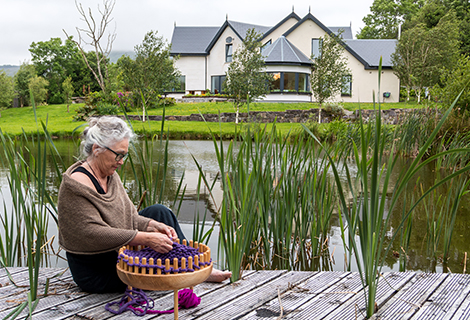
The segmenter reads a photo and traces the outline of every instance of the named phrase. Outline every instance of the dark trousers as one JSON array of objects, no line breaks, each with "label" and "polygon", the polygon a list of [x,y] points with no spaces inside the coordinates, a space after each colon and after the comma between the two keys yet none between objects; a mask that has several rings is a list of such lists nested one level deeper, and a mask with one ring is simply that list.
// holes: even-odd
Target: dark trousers
[{"label": "dark trousers", "polygon": [[[117,275],[116,266],[118,254],[115,250],[105,253],[90,255],[85,255],[66,253],[69,267],[75,282],[83,291],[93,293],[122,292],[127,288]],[[175,215],[171,210],[164,206],[159,204],[155,204],[140,211],[140,215],[151,218],[174,228],[180,240],[185,239]]]}]

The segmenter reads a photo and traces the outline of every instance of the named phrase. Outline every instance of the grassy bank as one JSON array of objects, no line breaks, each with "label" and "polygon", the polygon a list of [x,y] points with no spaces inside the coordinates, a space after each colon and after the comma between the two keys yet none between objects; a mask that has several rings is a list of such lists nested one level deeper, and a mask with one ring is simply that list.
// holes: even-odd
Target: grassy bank
[{"label": "grassy bank", "polygon": [[[210,131],[227,139],[234,135],[236,130],[240,130],[240,126],[236,126],[234,123],[211,123],[191,122],[165,121],[165,132],[169,132],[171,139],[203,139],[210,138]],[[53,136],[68,137],[83,130],[79,127],[86,122],[74,122],[75,109],[81,104],[70,105],[70,112],[67,112],[67,105],[60,105],[38,106],[37,111],[38,119],[48,123],[48,128]],[[23,133],[32,134],[37,129],[34,114],[32,107],[6,109],[1,111],[0,126],[2,131],[11,135],[19,135]],[[213,114],[227,112],[236,112],[232,104],[227,102],[219,103],[208,103],[180,103],[166,108],[166,115],[187,115],[201,113]],[[309,109],[319,107],[314,103],[251,103],[249,111],[281,111],[299,109]],[[161,122],[143,123],[135,120],[132,124],[137,133],[159,134],[161,129]],[[277,129],[284,135],[291,130],[300,130],[300,124],[278,124]],[[411,103],[391,103],[383,105],[387,108],[419,108],[424,106]],[[350,110],[356,110],[360,107],[364,109],[374,108],[372,104],[345,103],[344,108]],[[151,109],[147,111],[149,115],[162,115],[164,109]],[[141,114],[142,110],[129,111],[129,114]],[[247,112],[246,106],[239,112]]]}]

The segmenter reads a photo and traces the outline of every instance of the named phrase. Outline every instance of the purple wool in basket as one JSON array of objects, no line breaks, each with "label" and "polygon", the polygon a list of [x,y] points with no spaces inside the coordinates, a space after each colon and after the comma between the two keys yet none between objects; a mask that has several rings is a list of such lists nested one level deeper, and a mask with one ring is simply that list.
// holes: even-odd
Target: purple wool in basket
[{"label": "purple wool in basket", "polygon": [[[125,261],[128,266],[137,266],[143,268],[147,268],[147,274],[150,268],[157,268],[161,269],[162,273],[187,272],[193,272],[201,267],[210,265],[211,261],[205,262],[199,262],[199,265],[195,265],[194,256],[199,256],[200,252],[197,249],[174,242],[172,250],[165,254],[159,253],[148,247],[137,251],[126,249],[119,255],[118,262],[121,260]],[[191,256],[193,257],[193,265],[182,268],[181,263],[181,258],[187,258]],[[169,259],[172,265],[169,270],[165,269],[165,265],[159,266],[156,265],[158,259],[160,259],[164,265],[166,259]],[[176,270],[173,266],[174,257],[178,259],[178,267]],[[152,257],[154,260],[154,265],[150,265],[149,261]],[[146,264],[141,263],[143,258],[146,258],[147,262]],[[133,258],[134,263],[129,263],[129,257]],[[135,263],[135,258],[139,257],[139,263]]]}]

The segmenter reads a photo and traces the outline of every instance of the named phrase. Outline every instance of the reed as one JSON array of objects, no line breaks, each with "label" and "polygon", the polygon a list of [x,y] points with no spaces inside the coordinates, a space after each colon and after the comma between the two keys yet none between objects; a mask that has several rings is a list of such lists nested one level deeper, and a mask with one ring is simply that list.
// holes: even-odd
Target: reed
[{"label": "reed", "polygon": [[220,234],[219,239],[221,246],[224,250],[226,262],[232,273],[231,281],[234,282],[240,278],[243,270],[243,260],[249,252],[251,244],[255,237],[256,224],[256,198],[252,188],[253,175],[248,170],[248,166],[245,165],[247,159],[245,160],[246,151],[251,148],[251,139],[240,143],[238,155],[234,155],[233,142],[231,142],[225,155],[224,147],[221,141],[219,147],[214,139],[214,145],[218,160],[223,191],[223,199],[220,210]]},{"label": "reed", "polygon": [[[1,262],[3,266],[28,265],[29,283],[28,299],[16,307],[6,318],[16,318],[27,306],[30,317],[38,302],[38,288],[39,268],[48,264],[44,256],[48,253],[47,228],[50,216],[57,221],[57,210],[54,202],[50,196],[49,184],[52,179],[47,165],[51,157],[56,169],[60,170],[60,161],[56,159],[57,153],[47,129],[47,122],[39,124],[35,113],[37,128],[37,134],[29,140],[24,134],[20,140],[14,140],[0,130],[0,138],[4,152],[0,158],[5,166],[9,168],[8,175],[9,190],[13,204],[10,211],[4,200],[4,209],[2,223],[5,229],[4,237],[0,242]],[[33,110],[35,110],[34,100],[32,96]]]},{"label": "reed", "polygon": [[[232,270],[232,281],[238,280],[245,269],[315,269],[321,268],[320,262],[328,248],[327,236],[336,196],[330,176],[329,165],[324,153],[312,139],[306,140],[302,135],[282,136],[277,130],[275,124],[269,132],[265,127],[255,123],[245,126],[225,151],[222,142],[218,143],[214,133],[213,138],[215,151],[219,165],[219,169],[223,198],[221,206],[218,210],[220,226],[219,242],[224,254],[228,268]],[[322,259],[326,269],[331,267],[331,259]]]},{"label": "reed", "polygon": [[[164,119],[161,124],[160,135],[152,135],[149,139],[144,131],[141,141],[137,144],[132,142],[130,145],[131,151],[128,159],[134,183],[131,196],[133,196],[135,201],[139,203],[139,207],[147,207],[157,203],[167,203],[173,210],[176,216],[178,216],[182,200],[186,189],[183,187],[184,173],[175,187],[173,184],[167,185],[167,180],[173,180],[168,175],[168,150],[169,138],[167,133],[165,141],[163,138],[165,136],[164,125]],[[175,188],[173,200],[165,199],[164,194],[166,188]],[[120,99],[124,115],[130,127],[133,128],[130,120],[126,112],[125,105]],[[128,181],[124,165],[120,172],[121,178],[124,184]],[[144,110],[147,110],[144,98],[143,100]],[[165,112],[163,109],[163,120]]]},{"label": "reed", "polygon": [[[468,149],[457,149],[438,153],[422,161],[446,119],[454,107],[455,102],[449,107],[426,140],[420,147],[414,160],[399,173],[397,183],[391,186],[391,176],[397,161],[394,144],[390,150],[386,150],[387,140],[382,130],[381,107],[379,101],[373,127],[370,122],[366,126],[360,116],[360,144],[353,143],[353,160],[358,169],[357,175],[353,177],[348,172],[348,166],[344,167],[347,173],[347,181],[345,182],[341,179],[337,165],[332,156],[328,153],[336,184],[342,214],[348,225],[349,246],[353,250],[364,289],[364,295],[366,307],[366,318],[371,317],[376,310],[375,298],[380,274],[385,258],[389,252],[392,244],[416,206],[430,193],[444,183],[461,174],[470,170],[470,166],[465,167],[444,178],[433,185],[418,199],[410,206],[409,210],[402,215],[401,221],[394,231],[387,246],[387,229],[391,215],[385,213],[386,205],[388,201],[388,211],[392,212],[398,201],[418,171],[426,164],[447,154],[468,152]],[[351,193],[353,206],[351,206],[346,193],[347,186]],[[354,237],[357,231],[360,243],[356,244]],[[379,66],[379,89],[380,87],[380,70]],[[313,134],[314,139],[319,140]]]},{"label": "reed", "polygon": [[[209,230],[205,231],[204,226],[205,228],[208,211],[209,213],[208,205],[206,205],[203,215],[201,216],[199,211],[199,207],[196,205],[196,210],[193,221],[193,235],[192,239],[198,242],[207,244],[209,241],[214,230],[217,219],[214,220]],[[191,153],[191,155],[197,166],[199,172],[197,188],[196,201],[199,202],[201,198],[201,190],[206,190],[203,195],[209,194],[211,196],[217,181],[218,176],[216,176],[211,184],[208,181],[202,167],[200,165],[195,157]],[[217,207],[216,201],[212,198],[212,203]]]}]

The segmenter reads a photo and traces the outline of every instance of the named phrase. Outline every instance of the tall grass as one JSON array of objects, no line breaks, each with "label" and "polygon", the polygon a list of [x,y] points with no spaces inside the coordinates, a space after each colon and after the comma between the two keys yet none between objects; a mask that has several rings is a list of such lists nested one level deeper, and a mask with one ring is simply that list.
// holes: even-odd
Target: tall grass
[{"label": "tall grass", "polygon": [[[37,135],[30,140],[25,135],[19,140],[14,140],[0,130],[0,138],[3,149],[3,154],[0,158],[4,166],[9,168],[8,177],[8,183],[12,201],[11,212],[4,199],[4,211],[1,219],[4,229],[4,238],[0,237],[0,261],[3,266],[27,265],[29,274],[29,284],[28,299],[15,308],[6,318],[16,318],[27,306],[30,317],[38,302],[38,290],[39,270],[48,260],[43,258],[47,251],[47,227],[51,216],[56,222],[57,216],[57,209],[49,194],[50,173],[47,167],[49,157],[53,158],[54,168],[60,170],[59,162],[55,158],[58,152],[53,145],[45,124],[41,123],[42,131],[37,121]],[[35,109],[33,98],[33,111]]]},{"label": "tall grass", "polygon": [[232,281],[239,280],[244,269],[318,269],[325,243],[327,243],[331,217],[334,209],[335,191],[331,182],[328,162],[318,145],[311,139],[307,140],[301,135],[291,138],[281,136],[274,125],[269,131],[264,127],[252,124],[242,129],[236,140],[231,142],[225,151],[222,142],[218,143],[214,135],[214,146],[219,166],[220,176],[223,198],[219,212],[220,230],[219,241],[228,266],[232,271]]},{"label": "tall grass", "polygon": [[[388,212],[391,212],[418,171],[426,164],[447,154],[469,152],[469,149],[458,149],[437,153],[423,161],[424,157],[454,106],[455,101],[444,114],[432,132],[419,149],[414,160],[400,172],[396,185],[391,185],[391,177],[398,158],[395,152],[395,145],[392,144],[391,150],[387,150],[387,141],[382,129],[381,110],[379,102],[373,127],[370,122],[366,126],[360,117],[360,145],[352,140],[354,153],[353,160],[358,169],[357,176],[351,176],[347,165],[344,168],[347,174],[347,182],[342,180],[333,157],[328,153],[337,188],[342,214],[349,228],[348,233],[350,247],[353,251],[363,285],[366,308],[366,318],[371,317],[375,311],[375,299],[380,273],[392,244],[418,203],[439,186],[466,171],[470,170],[470,166],[465,167],[442,179],[429,188],[421,197],[411,204],[409,210],[403,214],[400,224],[393,231],[389,244],[387,246],[387,229],[391,215],[386,213],[386,205],[388,201]],[[352,195],[353,204],[352,209],[347,198]],[[355,241],[356,230],[359,237],[358,245]],[[360,188],[352,188],[357,183]],[[379,69],[379,89],[380,87],[380,73]],[[344,192],[348,189],[351,195]]]},{"label": "tall grass", "polygon": [[[129,154],[129,161],[135,184],[132,189],[138,195],[140,200],[138,207],[147,207],[157,203],[164,203],[164,194],[168,172],[168,149],[169,139],[167,134],[167,138],[163,141],[165,120],[161,121],[161,128],[159,136],[153,134],[149,141],[144,129],[141,145],[133,143],[129,146],[133,149]],[[176,215],[178,215],[181,201],[177,205],[178,199],[183,199],[185,190],[182,184],[184,180],[184,174],[183,174],[174,194],[179,195],[181,191],[181,197],[175,196],[173,202],[170,206],[174,209]],[[122,110],[130,128],[134,129],[126,112],[125,105],[120,98],[120,103]],[[121,175],[124,183],[126,183],[127,177],[124,170],[122,168]],[[142,96],[143,106],[143,110],[147,110],[144,100]],[[165,113],[165,108],[163,108],[163,120]]]},{"label": "tall grass", "polygon": [[[428,257],[437,261],[441,252],[442,261],[445,265],[449,257],[451,240],[460,202],[463,196],[469,192],[468,189],[469,183],[467,177],[461,176],[450,181],[440,188],[435,190],[423,201],[422,205],[426,214],[426,225],[427,227],[426,238]],[[436,178],[437,183],[440,179],[439,173]],[[422,193],[424,192],[421,187]]]}]

